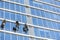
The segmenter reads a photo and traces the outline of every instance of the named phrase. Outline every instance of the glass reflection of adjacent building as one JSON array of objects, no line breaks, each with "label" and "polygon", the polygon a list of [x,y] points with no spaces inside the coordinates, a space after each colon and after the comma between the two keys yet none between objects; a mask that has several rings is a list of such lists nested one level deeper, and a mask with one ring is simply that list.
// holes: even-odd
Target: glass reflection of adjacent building
[{"label": "glass reflection of adjacent building", "polygon": [[[57,0],[0,0],[0,40],[60,40],[60,2]],[[19,23],[19,28],[15,29],[14,30],[16,31],[13,31],[13,27],[16,27],[16,21],[20,22]],[[28,30],[26,34],[23,30],[23,26],[24,28],[26,23],[28,28]],[[1,25],[2,25],[4,29],[1,29]],[[5,20],[6,20],[6,23],[2,21]]]}]

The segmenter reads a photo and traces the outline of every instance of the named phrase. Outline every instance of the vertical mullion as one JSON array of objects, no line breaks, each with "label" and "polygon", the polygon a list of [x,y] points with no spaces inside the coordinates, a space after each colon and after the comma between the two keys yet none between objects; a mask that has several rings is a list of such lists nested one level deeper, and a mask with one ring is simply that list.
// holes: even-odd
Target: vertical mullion
[{"label": "vertical mullion", "polygon": [[[12,40],[12,35],[10,33],[10,40]],[[11,30],[11,22],[10,24],[10,32]],[[11,17],[10,18],[11,20]]]},{"label": "vertical mullion", "polygon": [[15,36],[17,36],[17,40],[18,40],[18,35]]},{"label": "vertical mullion", "polygon": [[[9,17],[11,21],[11,15],[9,11]],[[12,37],[10,33],[10,40],[12,40]],[[10,32],[11,30],[11,22],[10,24]],[[9,10],[10,8],[10,2],[9,4]]]},{"label": "vertical mullion", "polygon": [[[35,15],[37,15],[37,9],[36,8],[35,12],[36,10]],[[37,26],[38,24],[38,18],[36,20],[37,22]]]},{"label": "vertical mullion", "polygon": [[[3,14],[5,20],[5,11],[3,12],[4,14],[4,16]],[[5,32],[4,34],[4,40],[5,40]],[[5,1],[4,3],[4,9],[5,7]],[[5,26],[4,29],[5,31]]]},{"label": "vertical mullion", "polygon": [[[17,14],[15,14],[15,21],[17,21]],[[18,4],[13,5],[15,6],[15,9],[14,7],[15,11],[17,11],[16,8],[17,10],[16,5]],[[17,40],[18,40],[18,35],[16,35]],[[16,0],[14,0],[14,1],[15,1]]]},{"label": "vertical mullion", "polygon": [[[16,10],[16,5],[14,4],[15,7],[14,8],[15,12]],[[16,19],[16,13],[15,15],[15,21]]]},{"label": "vertical mullion", "polygon": [[[22,15],[20,13],[21,20],[20,18],[20,22],[22,22]],[[19,6],[20,10],[21,12],[21,6]]]}]

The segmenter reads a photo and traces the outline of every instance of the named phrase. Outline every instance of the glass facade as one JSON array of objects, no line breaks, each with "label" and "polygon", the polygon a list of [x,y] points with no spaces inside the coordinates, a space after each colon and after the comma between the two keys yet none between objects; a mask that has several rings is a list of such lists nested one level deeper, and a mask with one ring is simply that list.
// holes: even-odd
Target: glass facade
[{"label": "glass facade", "polygon": [[[60,40],[60,2],[56,0],[37,0],[39,1],[33,0],[0,0],[0,40],[51,40],[49,39],[54,40]],[[19,30],[16,32],[13,31],[13,27],[15,27],[15,21],[18,21],[20,23],[19,26]],[[25,23],[27,23],[28,29],[29,29],[27,33],[24,32],[23,29]],[[4,28],[2,31],[1,26],[3,19],[6,20],[6,25],[5,23]],[[52,4],[54,5],[51,5]]]}]

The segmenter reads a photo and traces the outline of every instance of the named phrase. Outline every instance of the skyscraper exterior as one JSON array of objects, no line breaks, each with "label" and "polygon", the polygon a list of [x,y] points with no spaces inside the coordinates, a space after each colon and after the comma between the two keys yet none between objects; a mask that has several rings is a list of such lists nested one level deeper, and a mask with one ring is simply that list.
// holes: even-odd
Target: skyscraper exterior
[{"label": "skyscraper exterior", "polygon": [[[0,40],[60,40],[60,1],[58,0],[0,0]],[[25,30],[22,29],[26,26],[27,27],[28,27],[27,31],[28,30],[26,33]],[[18,26],[19,26],[19,28],[15,27]]]}]

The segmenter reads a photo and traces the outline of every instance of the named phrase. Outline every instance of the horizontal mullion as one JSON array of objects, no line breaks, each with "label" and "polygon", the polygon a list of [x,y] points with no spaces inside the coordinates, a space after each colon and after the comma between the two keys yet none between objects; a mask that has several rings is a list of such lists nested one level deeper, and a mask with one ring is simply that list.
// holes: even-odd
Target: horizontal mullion
[{"label": "horizontal mullion", "polygon": [[31,38],[35,38],[39,39],[48,40],[48,38],[46,38],[35,36],[24,34],[13,32],[4,30],[0,30],[0,32],[9,33],[7,34],[12,34],[20,36],[30,37]]},{"label": "horizontal mullion", "polygon": [[[41,29],[49,30],[53,31],[60,32],[60,30],[49,28],[41,26],[34,25],[30,24],[26,24],[31,27],[35,27]],[[16,22],[12,20],[5,19],[6,21],[14,23]],[[19,23],[24,25],[26,23],[19,22]],[[4,20],[4,19],[5,18],[0,18],[0,20]]]},{"label": "horizontal mullion", "polygon": [[43,4],[45,4],[56,7],[56,8],[60,8],[60,6],[53,4],[42,1],[35,1]]},{"label": "horizontal mullion", "polygon": [[43,17],[34,15],[24,13],[12,10],[1,8],[0,9],[1,10],[2,10],[14,13],[19,14],[20,14],[32,17],[43,19],[55,22],[60,23],[60,21],[59,20],[55,20]]},{"label": "horizontal mullion", "polygon": [[4,2],[9,2],[15,4],[22,6],[29,7],[27,8],[32,8],[45,11],[48,12],[55,14],[60,15],[60,13],[52,11],[45,9],[32,6],[28,5],[15,2],[11,1],[6,1]]}]

